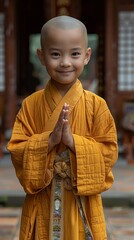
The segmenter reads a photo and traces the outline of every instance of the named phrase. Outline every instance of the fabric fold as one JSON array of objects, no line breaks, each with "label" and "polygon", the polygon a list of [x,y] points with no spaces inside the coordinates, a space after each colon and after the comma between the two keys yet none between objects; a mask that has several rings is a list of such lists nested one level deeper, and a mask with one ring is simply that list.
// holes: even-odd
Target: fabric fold
[{"label": "fabric fold", "polygon": [[[114,122],[106,103],[102,98],[88,91],[83,90],[81,83],[78,79],[63,98],[50,80],[46,88],[35,93],[25,99],[22,104],[22,108],[17,115],[11,139],[7,146],[11,154],[12,161],[16,170],[16,174],[27,195],[24,203],[21,223],[20,236],[20,240],[24,240],[24,236],[33,229],[36,233],[35,240],[41,239],[45,240],[49,240],[50,207],[51,189],[54,169],[53,164],[57,153],[55,148],[48,154],[48,143],[49,137],[57,122],[64,103],[69,104],[69,120],[75,144],[76,154],[69,152],[70,156],[72,185],[75,190],[77,195],[85,196],[86,202],[86,214],[95,240],[102,240],[107,239],[105,229],[106,229],[100,193],[110,187],[113,182],[113,176],[111,170],[117,159],[117,147],[116,130]],[[72,192],[65,189],[64,194],[65,194],[64,201],[65,206],[64,210],[64,240],[85,240],[85,234],[83,224],[80,217],[78,208]],[[38,209],[35,223],[34,222],[34,217],[31,213],[34,208]],[[33,204],[31,204],[33,196],[37,196]],[[32,226],[26,223],[31,223],[36,225]]]},{"label": "fabric fold", "polygon": [[[58,92],[57,94],[57,89],[53,85],[50,80],[47,85],[45,91],[45,97],[48,104],[48,105],[52,106],[50,105],[52,104],[53,111],[50,118],[48,120],[46,124],[45,123],[44,131],[52,131],[54,128],[58,120],[59,115],[63,107],[64,103],[70,104],[69,105],[69,114],[71,113],[73,109],[76,105],[82,95],[83,91],[83,89],[80,81],[78,79],[74,84],[69,90],[63,98],[62,96],[60,97]],[[51,93],[51,92],[56,91],[56,94],[52,96]]]}]

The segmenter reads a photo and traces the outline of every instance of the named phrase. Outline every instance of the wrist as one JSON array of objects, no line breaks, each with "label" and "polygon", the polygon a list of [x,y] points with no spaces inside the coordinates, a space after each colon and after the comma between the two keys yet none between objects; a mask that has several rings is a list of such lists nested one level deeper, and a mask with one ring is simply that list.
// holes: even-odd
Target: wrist
[{"label": "wrist", "polygon": [[75,146],[73,136],[72,137],[72,138],[69,142],[68,147],[69,147],[71,151],[75,152]]},{"label": "wrist", "polygon": [[54,143],[53,143],[51,135],[50,136],[48,140],[48,152],[50,152],[54,147]]}]

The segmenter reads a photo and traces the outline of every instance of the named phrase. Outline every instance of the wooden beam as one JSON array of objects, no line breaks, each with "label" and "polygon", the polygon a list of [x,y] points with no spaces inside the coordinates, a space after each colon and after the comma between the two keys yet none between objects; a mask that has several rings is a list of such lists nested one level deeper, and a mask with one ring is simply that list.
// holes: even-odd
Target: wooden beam
[{"label": "wooden beam", "polygon": [[52,18],[56,16],[63,15],[68,15],[73,17],[80,18],[80,0],[72,0],[74,1],[70,0],[45,0],[44,7],[45,5],[45,15],[47,20]]},{"label": "wooden beam", "polygon": [[107,0],[106,3],[106,36],[105,43],[106,41],[105,48],[105,97],[107,102],[114,117],[116,116],[116,106],[117,86],[117,29],[117,8],[116,0]]},{"label": "wooden beam", "polygon": [[5,13],[5,63],[6,69],[5,73],[6,83],[6,96],[5,115],[5,128],[9,130],[11,130],[13,126],[15,118],[16,112],[16,34],[15,27],[15,6],[16,0],[10,0],[6,1],[7,0],[4,1]]}]

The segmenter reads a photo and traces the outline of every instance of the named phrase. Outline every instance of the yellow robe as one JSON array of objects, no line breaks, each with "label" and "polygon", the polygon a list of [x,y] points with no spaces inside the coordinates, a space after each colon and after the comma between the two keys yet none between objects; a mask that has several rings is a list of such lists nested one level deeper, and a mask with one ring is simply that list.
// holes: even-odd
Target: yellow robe
[{"label": "yellow robe", "polygon": [[[86,202],[86,211],[89,223],[91,227],[94,236],[94,240],[102,240],[107,239],[105,221],[104,217],[101,197],[100,193],[110,188],[113,182],[113,175],[111,170],[117,159],[117,147],[116,130],[113,118],[104,99],[90,92],[83,89],[79,79],[66,94],[63,99],[50,80],[45,90],[41,90],[33,94],[25,99],[19,112],[16,118],[11,139],[8,144],[8,150],[10,151],[12,160],[16,171],[17,176],[26,193],[26,197],[23,206],[20,233],[20,240],[49,240],[50,206],[50,201],[51,183],[53,176],[53,162],[55,158],[56,148],[54,148],[52,152],[48,153],[48,139],[55,126],[64,103],[70,104],[69,120],[73,135],[76,151],[76,155],[70,151],[71,170],[72,178],[72,184],[76,194],[85,196]],[[65,190],[64,205],[64,240],[85,240],[83,224],[79,215],[78,207],[72,192]]]}]

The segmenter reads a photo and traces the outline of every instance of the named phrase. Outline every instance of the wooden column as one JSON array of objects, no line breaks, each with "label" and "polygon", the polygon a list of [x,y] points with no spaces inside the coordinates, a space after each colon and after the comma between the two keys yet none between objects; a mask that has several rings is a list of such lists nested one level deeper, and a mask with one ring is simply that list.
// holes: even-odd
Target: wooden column
[{"label": "wooden column", "polygon": [[56,16],[65,15],[67,15],[78,18],[80,17],[80,0],[46,0],[44,5],[45,7],[45,15],[47,19],[47,20]]},{"label": "wooden column", "polygon": [[16,111],[16,41],[15,22],[15,6],[16,0],[4,0],[5,16],[5,63],[6,69],[5,73],[6,83],[6,94],[5,117],[5,126],[6,130],[12,130],[13,124],[15,119]]},{"label": "wooden column", "polygon": [[118,18],[117,20],[116,0],[107,0],[106,3],[106,42],[105,47],[106,45],[105,52],[105,97],[107,102],[114,117],[116,118],[116,107],[117,87],[117,29],[118,31],[117,26]]}]

